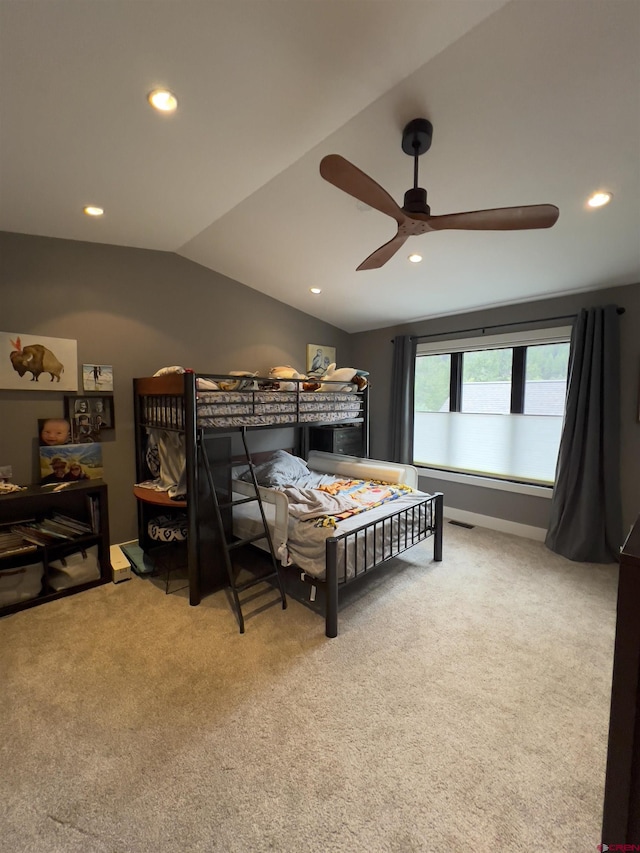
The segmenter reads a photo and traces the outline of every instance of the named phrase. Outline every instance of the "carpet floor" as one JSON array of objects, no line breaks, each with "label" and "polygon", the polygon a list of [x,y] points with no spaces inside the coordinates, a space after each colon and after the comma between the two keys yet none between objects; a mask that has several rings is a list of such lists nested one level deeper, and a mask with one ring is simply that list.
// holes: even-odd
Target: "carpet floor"
[{"label": "carpet floor", "polygon": [[191,608],[184,591],[165,596],[162,579],[145,577],[93,589],[0,619],[1,850],[10,853],[251,853],[396,853],[457,851],[527,853],[539,849],[594,851],[600,839],[614,638],[617,567],[574,563],[550,552],[540,543],[492,531],[445,526],[443,563],[432,563],[432,543],[422,543],[353,589],[340,613],[339,637],[328,640],[320,617],[293,600],[285,612],[276,605],[249,619],[241,636],[224,591]]}]

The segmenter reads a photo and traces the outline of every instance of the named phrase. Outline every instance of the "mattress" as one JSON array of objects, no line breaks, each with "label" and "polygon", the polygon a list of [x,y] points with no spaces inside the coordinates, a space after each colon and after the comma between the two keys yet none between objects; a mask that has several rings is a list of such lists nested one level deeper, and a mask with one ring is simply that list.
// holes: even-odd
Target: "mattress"
[{"label": "mattress", "polygon": [[322,393],[312,392],[302,393],[283,391],[242,391],[234,392],[215,391],[211,392],[198,392],[197,405],[197,426],[201,428],[230,426],[283,424],[321,421],[325,423],[353,418],[362,416],[361,399],[358,395],[351,393]]},{"label": "mattress", "polygon": [[[196,423],[198,428],[253,426],[320,422],[329,423],[364,417],[362,394],[346,392],[332,392],[246,391],[198,391],[196,402]],[[150,426],[183,429],[185,425],[184,397],[180,395],[147,395],[142,398],[143,422]]]}]

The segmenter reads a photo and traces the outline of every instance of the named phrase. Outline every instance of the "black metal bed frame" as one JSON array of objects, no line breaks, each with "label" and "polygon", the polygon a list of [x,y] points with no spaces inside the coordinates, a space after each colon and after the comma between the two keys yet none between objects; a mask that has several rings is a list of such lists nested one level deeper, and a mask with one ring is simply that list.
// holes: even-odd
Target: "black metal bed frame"
[{"label": "black metal bed frame", "polygon": [[[247,429],[271,429],[304,428],[321,425],[327,421],[275,423],[267,425],[210,427],[203,430],[197,423],[197,395],[196,378],[233,380],[238,378],[215,374],[186,373],[134,380],[134,412],[136,429],[137,476],[144,467],[143,431],[146,426],[184,433],[188,492],[187,496],[189,599],[191,605],[198,605],[204,595],[215,590],[203,588],[199,559],[200,525],[199,499],[202,482],[199,454],[204,438],[211,433],[228,434]],[[366,575],[377,567],[429,537],[434,536],[434,561],[442,561],[443,493],[434,493],[417,504],[362,525],[351,531],[326,539],[326,570],[324,580],[303,574],[304,582],[324,590],[326,637],[337,637],[339,593],[340,589]],[[332,423],[362,422],[365,433],[365,445],[368,450],[368,389],[359,392],[361,416]],[[356,557],[350,574],[347,566],[350,551]],[[306,456],[307,442],[303,441],[302,449]],[[363,555],[363,561],[359,561],[359,548]],[[298,396],[303,393],[299,385]]]},{"label": "black metal bed frame", "polygon": [[[325,635],[330,638],[336,637],[338,632],[338,616],[340,592],[347,586],[370,574],[373,570],[430,537],[434,538],[434,562],[442,561],[443,510],[443,493],[434,493],[419,503],[360,526],[354,530],[326,539],[325,576],[323,580],[303,572],[301,578],[304,583],[324,591],[324,601]],[[353,562],[349,571],[349,555],[353,555]]]}]

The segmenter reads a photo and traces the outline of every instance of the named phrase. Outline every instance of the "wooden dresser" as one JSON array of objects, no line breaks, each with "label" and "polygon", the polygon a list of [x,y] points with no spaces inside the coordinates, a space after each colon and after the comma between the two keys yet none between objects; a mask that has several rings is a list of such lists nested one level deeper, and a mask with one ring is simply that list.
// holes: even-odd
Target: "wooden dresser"
[{"label": "wooden dresser", "polygon": [[617,607],[616,635],[614,653],[609,735],[603,816],[602,843],[610,845],[640,844],[640,516],[631,530],[621,551]]},{"label": "wooden dresser", "polygon": [[341,424],[313,427],[309,427],[309,449],[361,457],[368,455],[365,451],[363,424]]}]

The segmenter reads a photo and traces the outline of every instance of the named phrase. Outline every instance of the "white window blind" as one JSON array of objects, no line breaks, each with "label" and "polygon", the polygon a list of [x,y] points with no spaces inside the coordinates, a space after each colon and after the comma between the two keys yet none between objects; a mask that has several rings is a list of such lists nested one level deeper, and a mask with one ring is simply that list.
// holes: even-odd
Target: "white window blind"
[{"label": "white window blind", "polygon": [[416,412],[414,431],[414,464],[457,472],[474,474],[542,485],[553,485],[555,477],[555,469],[563,417],[551,416],[475,414],[452,412]]},{"label": "white window blind", "polygon": [[[462,386],[462,404],[468,410],[459,412],[423,410],[417,400],[414,416],[414,464],[449,471],[548,486],[554,483],[557,457],[564,415],[564,382],[525,382],[525,414],[511,414],[509,410],[510,381],[477,382]],[[544,344],[569,343],[572,327],[564,326],[546,329],[443,341],[430,341],[417,344],[417,358],[452,353],[472,353],[481,350],[534,346]],[[504,405],[487,406],[487,395],[500,396],[504,396]],[[474,405],[471,393],[484,397]],[[550,405],[552,385],[554,405]],[[447,401],[442,408],[450,407]]]},{"label": "white window blind", "polygon": [[488,335],[478,337],[418,343],[416,351],[417,355],[473,351],[485,349],[492,349],[502,346],[507,347],[524,346],[548,343],[558,343],[570,341],[572,326],[564,326],[547,329]]}]

